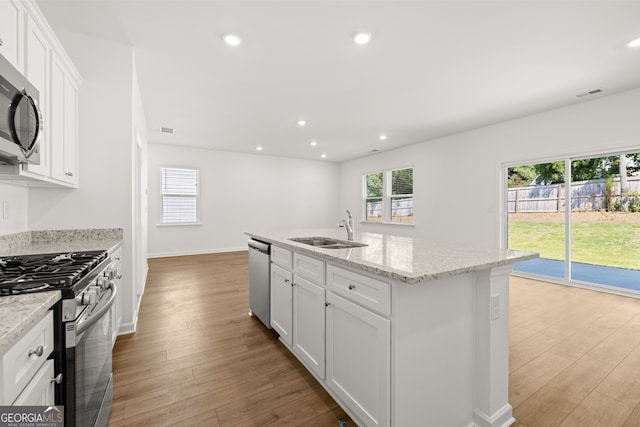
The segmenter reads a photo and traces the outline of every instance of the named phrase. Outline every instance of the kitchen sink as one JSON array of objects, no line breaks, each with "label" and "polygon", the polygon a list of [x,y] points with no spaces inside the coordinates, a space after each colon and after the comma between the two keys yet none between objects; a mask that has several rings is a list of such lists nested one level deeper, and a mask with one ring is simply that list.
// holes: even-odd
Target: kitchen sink
[{"label": "kitchen sink", "polygon": [[351,241],[347,241],[330,238],[322,237],[301,237],[299,238],[290,238],[289,240],[325,249],[343,249],[359,247],[368,246],[367,244],[360,243]]}]

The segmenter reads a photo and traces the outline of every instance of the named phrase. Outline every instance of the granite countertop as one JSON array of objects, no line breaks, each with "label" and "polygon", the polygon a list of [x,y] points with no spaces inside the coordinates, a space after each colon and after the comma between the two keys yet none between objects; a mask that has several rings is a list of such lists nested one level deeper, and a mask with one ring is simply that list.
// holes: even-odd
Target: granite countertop
[{"label": "granite countertop", "polygon": [[25,295],[5,296],[0,298],[0,354],[11,344],[43,317],[48,310],[62,297],[59,291],[50,291]]},{"label": "granite countertop", "polygon": [[74,230],[31,231],[4,236],[0,236],[0,257],[7,256],[70,252],[98,250],[112,250],[122,244],[123,236],[122,229],[82,229]]},{"label": "granite countertop", "polygon": [[262,241],[327,260],[410,284],[433,280],[515,263],[521,261],[537,258],[540,254],[529,252],[501,249],[495,249],[433,241],[392,235],[363,232],[354,232],[354,241],[368,246],[344,249],[324,249],[289,240],[295,237],[328,237],[346,241],[346,231],[342,229],[320,229],[280,230],[261,232],[244,232],[249,236]]}]

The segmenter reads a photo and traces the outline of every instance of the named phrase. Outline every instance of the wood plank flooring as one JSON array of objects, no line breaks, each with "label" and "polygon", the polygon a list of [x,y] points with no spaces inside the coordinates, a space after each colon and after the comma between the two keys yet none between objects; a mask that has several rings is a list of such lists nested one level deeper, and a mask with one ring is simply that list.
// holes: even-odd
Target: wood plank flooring
[{"label": "wood plank flooring", "polygon": [[137,332],[117,338],[113,353],[114,401],[108,427],[133,426],[207,426],[337,426],[341,419],[348,426],[355,425],[344,412],[300,363],[257,319],[248,317],[248,261],[246,252],[165,258],[149,260],[149,273],[139,315]]},{"label": "wood plank flooring", "polygon": [[[345,421],[347,426],[355,425],[300,363],[258,320],[248,317],[248,273],[246,252],[149,259],[150,269],[136,333],[119,337],[114,348],[114,402],[108,427],[133,426],[309,426],[338,426],[338,421]],[[556,426],[640,427],[640,300],[513,277],[511,281],[510,356],[510,399],[518,427]]]},{"label": "wood plank flooring", "polygon": [[510,400],[518,427],[560,426],[565,427],[640,427],[640,300],[520,278],[512,277],[510,281]]}]

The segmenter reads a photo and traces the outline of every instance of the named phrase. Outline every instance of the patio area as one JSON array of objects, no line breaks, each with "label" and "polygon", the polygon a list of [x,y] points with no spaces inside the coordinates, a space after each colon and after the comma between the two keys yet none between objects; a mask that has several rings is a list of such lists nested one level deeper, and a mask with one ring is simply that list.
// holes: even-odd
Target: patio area
[{"label": "patio area", "polygon": [[[640,270],[636,270],[619,268],[572,262],[571,266],[572,274],[572,280],[626,289],[640,291]],[[565,274],[564,269],[564,261],[553,260],[541,258],[526,261],[515,264],[513,270],[516,271],[547,276],[557,278],[564,279]]]}]

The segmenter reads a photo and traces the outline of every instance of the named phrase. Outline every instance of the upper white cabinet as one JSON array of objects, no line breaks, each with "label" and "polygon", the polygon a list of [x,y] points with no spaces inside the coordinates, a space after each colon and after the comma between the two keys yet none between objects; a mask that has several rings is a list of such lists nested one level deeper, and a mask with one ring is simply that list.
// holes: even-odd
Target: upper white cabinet
[{"label": "upper white cabinet", "polygon": [[[35,186],[55,186],[78,187],[78,166],[77,159],[78,137],[78,90],[81,77],[33,0],[1,0],[0,5],[0,36],[3,40],[0,52],[15,65],[39,91],[38,105],[43,117],[43,131],[40,141],[40,165],[0,165],[0,180]],[[3,42],[6,34],[7,41]]]},{"label": "upper white cabinet", "polygon": [[31,16],[27,16],[27,26],[25,75],[31,84],[33,84],[39,92],[39,97],[38,106],[44,120],[44,130],[41,136],[39,149],[40,155],[40,165],[34,165],[30,164],[24,166],[24,169],[30,172],[49,177],[50,173],[49,155],[50,151],[50,136],[48,131],[50,128],[50,118],[49,106],[50,82],[50,69],[51,47],[45,35]]},{"label": "upper white cabinet", "polygon": [[51,62],[51,93],[52,103],[51,107],[50,138],[52,155],[51,160],[51,178],[77,185],[77,126],[78,104],[78,89],[76,84],[66,71],[65,66],[55,53]]},{"label": "upper white cabinet", "polygon": [[23,65],[23,50],[24,46],[23,35],[24,9],[20,0],[2,0],[0,3],[0,53],[15,67],[22,72],[24,72]]}]

